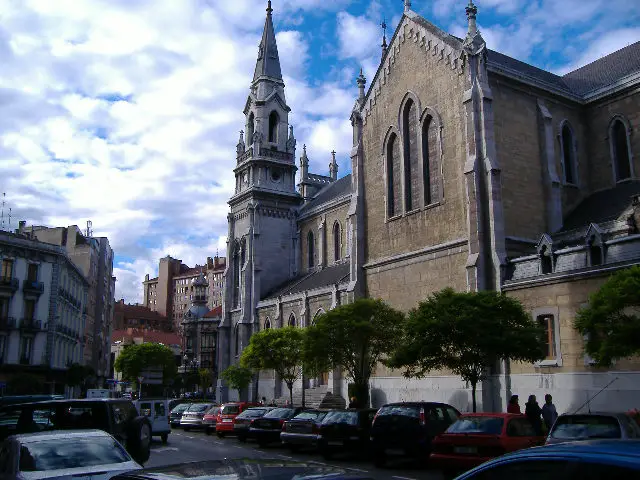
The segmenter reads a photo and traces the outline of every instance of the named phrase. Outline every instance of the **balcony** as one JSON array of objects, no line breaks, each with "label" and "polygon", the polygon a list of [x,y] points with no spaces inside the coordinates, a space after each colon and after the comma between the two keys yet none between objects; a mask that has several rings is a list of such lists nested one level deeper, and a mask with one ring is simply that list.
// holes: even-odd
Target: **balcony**
[{"label": "balcony", "polygon": [[15,329],[16,325],[16,319],[13,317],[0,317],[0,330],[4,331],[9,330]]},{"label": "balcony", "polygon": [[42,329],[42,322],[39,320],[32,319],[28,318],[22,318],[21,321],[19,328],[22,330],[37,331],[43,330]]},{"label": "balcony", "polygon": [[14,294],[18,290],[19,286],[19,280],[16,278],[4,276],[0,276],[0,291],[8,291]]},{"label": "balcony", "polygon": [[44,290],[44,283],[36,281],[28,280],[23,280],[23,293],[28,294],[36,295],[38,296],[42,294]]}]

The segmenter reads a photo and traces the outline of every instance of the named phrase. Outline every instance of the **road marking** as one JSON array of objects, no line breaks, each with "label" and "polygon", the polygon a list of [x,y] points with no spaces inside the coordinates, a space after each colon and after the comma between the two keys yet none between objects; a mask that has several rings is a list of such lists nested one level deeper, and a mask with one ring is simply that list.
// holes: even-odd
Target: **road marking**
[{"label": "road marking", "polygon": [[393,476],[390,478],[393,478],[401,480],[417,480],[410,477],[397,476]]},{"label": "road marking", "polygon": [[159,452],[172,451],[176,451],[180,450],[176,447],[163,447],[156,449],[152,449],[153,452]]}]

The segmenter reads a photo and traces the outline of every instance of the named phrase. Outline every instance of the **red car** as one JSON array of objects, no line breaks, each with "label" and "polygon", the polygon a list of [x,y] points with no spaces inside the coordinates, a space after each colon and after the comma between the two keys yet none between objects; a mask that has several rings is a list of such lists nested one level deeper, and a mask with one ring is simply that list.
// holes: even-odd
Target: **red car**
[{"label": "red car", "polygon": [[234,433],[234,418],[249,407],[260,406],[256,403],[246,402],[230,402],[222,405],[217,415],[216,423],[215,427],[216,433],[219,437]]},{"label": "red car", "polygon": [[525,415],[501,413],[475,413],[461,415],[445,432],[435,437],[432,443],[432,452],[430,456],[430,464],[445,471],[451,473],[468,470],[491,459],[514,451],[544,444],[545,437],[536,435],[533,427]]}]

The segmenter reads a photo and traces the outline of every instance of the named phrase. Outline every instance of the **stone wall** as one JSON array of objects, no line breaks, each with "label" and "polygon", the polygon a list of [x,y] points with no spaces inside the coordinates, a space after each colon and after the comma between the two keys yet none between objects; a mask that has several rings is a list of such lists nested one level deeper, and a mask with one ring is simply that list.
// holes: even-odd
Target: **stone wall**
[{"label": "stone wall", "polygon": [[[336,222],[340,225],[340,232],[339,261],[344,260],[347,254],[346,233],[348,202],[344,202],[338,205],[329,207],[312,216],[305,218],[298,223],[300,234],[300,263],[302,272],[308,271],[308,243],[307,238],[309,231],[313,232],[315,242],[314,251],[314,266],[325,266],[330,265],[336,262],[334,250],[334,244],[333,229]],[[323,238],[320,237],[320,225],[324,221]],[[323,249],[321,256],[320,251],[321,245]]]}]

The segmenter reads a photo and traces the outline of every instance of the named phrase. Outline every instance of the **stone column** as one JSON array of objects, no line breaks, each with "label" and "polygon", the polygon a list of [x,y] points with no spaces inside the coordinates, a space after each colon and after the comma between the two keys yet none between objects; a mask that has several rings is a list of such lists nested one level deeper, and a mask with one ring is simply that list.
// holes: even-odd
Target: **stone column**
[{"label": "stone column", "polygon": [[542,140],[540,143],[540,157],[542,165],[542,171],[546,197],[545,202],[547,210],[547,231],[552,232],[558,231],[562,226],[563,221],[562,214],[562,196],[560,179],[557,173],[555,161],[555,147],[553,131],[553,117],[542,100],[538,99],[537,105],[538,109],[539,127],[539,135]]}]

